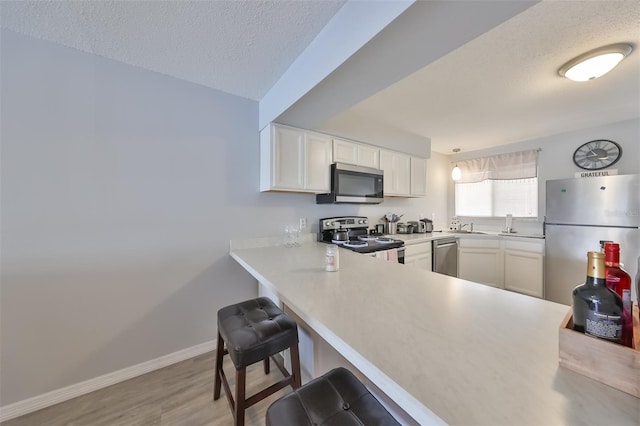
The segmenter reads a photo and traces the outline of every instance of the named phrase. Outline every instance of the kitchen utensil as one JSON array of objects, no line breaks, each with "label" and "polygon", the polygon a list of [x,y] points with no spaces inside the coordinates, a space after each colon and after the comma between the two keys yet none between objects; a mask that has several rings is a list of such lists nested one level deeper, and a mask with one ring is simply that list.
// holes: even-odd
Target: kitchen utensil
[{"label": "kitchen utensil", "polygon": [[336,241],[347,241],[349,238],[348,233],[349,235],[349,231],[341,227],[338,229],[333,231],[333,240]]},{"label": "kitchen utensil", "polygon": [[385,217],[388,222],[398,222],[403,216],[404,215],[399,215],[399,216],[393,213],[387,213]]},{"label": "kitchen utensil", "polygon": [[381,234],[385,234],[385,224],[376,224],[376,233]]},{"label": "kitchen utensil", "polygon": [[388,234],[392,235],[397,234],[397,222],[389,222],[387,226],[388,227],[387,232]]}]

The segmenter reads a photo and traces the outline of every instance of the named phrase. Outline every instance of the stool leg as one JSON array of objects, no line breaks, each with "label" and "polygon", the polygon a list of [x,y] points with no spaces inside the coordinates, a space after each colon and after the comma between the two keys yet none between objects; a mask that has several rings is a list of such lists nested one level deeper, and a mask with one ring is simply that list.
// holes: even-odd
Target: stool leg
[{"label": "stool leg", "polygon": [[301,385],[301,373],[300,364],[298,342],[290,347],[290,354],[291,366],[293,378],[292,389],[298,389]]},{"label": "stool leg", "polygon": [[270,370],[270,357],[266,357],[263,362],[264,368],[264,372],[265,374],[269,374]]},{"label": "stool leg", "polygon": [[234,416],[235,420],[235,426],[244,426],[245,416],[246,402],[245,398],[246,372],[246,368],[236,369],[236,387],[235,410]]},{"label": "stool leg", "polygon": [[221,391],[221,375],[220,371],[222,370],[224,351],[224,341],[219,333],[217,339],[216,360],[215,370],[214,393],[214,400],[219,399]]}]

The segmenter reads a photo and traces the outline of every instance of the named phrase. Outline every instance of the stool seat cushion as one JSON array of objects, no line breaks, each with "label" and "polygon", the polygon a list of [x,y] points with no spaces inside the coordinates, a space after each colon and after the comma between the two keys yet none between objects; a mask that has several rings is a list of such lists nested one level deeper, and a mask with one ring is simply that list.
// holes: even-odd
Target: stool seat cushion
[{"label": "stool seat cushion", "polygon": [[297,326],[295,322],[272,302],[269,298],[261,297],[225,307],[219,310],[217,319],[219,332],[226,343],[227,349],[236,369],[242,368],[262,360],[283,350],[298,342]]},{"label": "stool seat cushion", "polygon": [[266,426],[294,425],[298,426],[325,425],[347,426],[352,425],[400,425],[393,417],[352,373],[341,367],[332,370],[324,375],[313,380],[293,392],[286,395],[275,402],[268,409],[266,415]]}]

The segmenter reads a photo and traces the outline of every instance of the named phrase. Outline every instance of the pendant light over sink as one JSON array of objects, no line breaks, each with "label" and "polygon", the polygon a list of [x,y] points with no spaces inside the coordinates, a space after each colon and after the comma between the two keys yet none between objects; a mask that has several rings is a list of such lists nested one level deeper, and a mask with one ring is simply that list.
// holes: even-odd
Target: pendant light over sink
[{"label": "pendant light over sink", "polygon": [[631,53],[632,49],[631,45],[624,43],[619,43],[598,48],[585,53],[571,60],[561,67],[558,71],[559,75],[578,82],[589,81],[598,78],[612,70],[615,66]]},{"label": "pendant light over sink", "polygon": [[[461,179],[461,169],[459,168],[457,164],[456,164],[451,173],[452,180],[456,181]],[[459,152],[461,150],[458,148],[454,148],[453,151],[455,153]]]}]

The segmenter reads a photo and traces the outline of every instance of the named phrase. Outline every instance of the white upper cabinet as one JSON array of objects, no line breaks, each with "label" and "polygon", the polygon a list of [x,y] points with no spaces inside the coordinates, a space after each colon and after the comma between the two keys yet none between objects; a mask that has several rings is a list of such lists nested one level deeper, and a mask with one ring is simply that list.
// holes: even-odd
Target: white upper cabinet
[{"label": "white upper cabinet", "polygon": [[427,160],[423,158],[411,156],[411,175],[410,192],[410,196],[415,197],[422,197],[426,195],[426,184],[427,164]]},{"label": "white upper cabinet", "polygon": [[260,191],[283,191],[313,193],[330,193],[330,164],[336,162],[384,170],[384,195],[400,197],[422,197],[426,195],[426,159],[395,151],[379,148],[372,145],[336,138],[329,135],[278,124],[271,124],[260,132]]},{"label": "white upper cabinet", "polygon": [[288,191],[317,193],[330,192],[330,170],[332,147],[332,141],[330,136],[279,125],[272,124],[260,133],[260,191]]},{"label": "white upper cabinet", "polygon": [[411,168],[411,158],[409,155],[389,150],[380,149],[380,167],[384,172],[384,196],[395,196],[408,197],[410,194]]},{"label": "white upper cabinet", "polygon": [[333,162],[338,162],[379,169],[380,168],[379,157],[380,149],[374,146],[353,142],[341,139],[333,138]]},{"label": "white upper cabinet", "polygon": [[312,132],[305,132],[305,152],[303,156],[304,160],[304,180],[305,184],[304,189],[310,191],[320,193],[325,193],[330,191],[330,170],[332,147],[332,141],[330,137],[326,135]]}]

